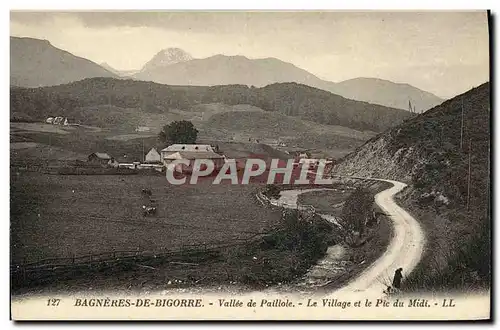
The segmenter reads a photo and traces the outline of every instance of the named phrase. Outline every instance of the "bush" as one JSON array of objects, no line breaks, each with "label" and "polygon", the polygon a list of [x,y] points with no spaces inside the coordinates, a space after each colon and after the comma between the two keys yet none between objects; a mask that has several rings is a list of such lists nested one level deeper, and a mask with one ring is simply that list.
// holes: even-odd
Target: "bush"
[{"label": "bush", "polygon": [[373,206],[373,197],[369,190],[362,187],[358,187],[347,199],[344,206],[342,210],[342,218],[350,229],[354,231],[359,232],[360,237],[364,234],[367,220],[372,216]]},{"label": "bush", "polygon": [[278,199],[280,196],[280,189],[277,185],[273,184],[268,184],[265,189],[263,193],[266,197],[271,198]]},{"label": "bush", "polygon": [[287,210],[281,221],[279,229],[264,237],[258,247],[258,251],[255,251],[250,255],[255,258],[252,265],[247,267],[240,279],[241,283],[257,285],[266,285],[289,282],[295,279],[303,274],[324,255],[330,243],[334,244],[333,231],[331,225],[318,216],[304,216],[296,210]]}]

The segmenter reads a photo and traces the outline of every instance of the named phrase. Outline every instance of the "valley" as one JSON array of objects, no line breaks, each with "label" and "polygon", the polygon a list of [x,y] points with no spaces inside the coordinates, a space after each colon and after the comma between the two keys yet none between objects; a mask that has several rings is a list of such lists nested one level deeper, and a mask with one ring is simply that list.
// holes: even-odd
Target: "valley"
[{"label": "valley", "polygon": [[[112,289],[134,292],[222,287],[226,290],[302,290],[306,292],[334,291],[338,289],[382,291],[390,285],[393,270],[403,266],[406,271],[401,290],[405,292],[482,289],[491,285],[490,247],[490,84],[486,83],[448,100],[411,85],[378,78],[360,77],[337,82],[328,81],[282,59],[221,55],[197,58],[180,48],[164,48],[137,70],[117,70],[105,62],[100,65],[53,46],[48,40],[11,37],[10,146],[11,265],[16,293],[80,291],[91,285],[94,291]],[[258,158],[266,162],[295,160],[294,168],[329,160],[328,177],[335,179],[333,184],[296,186],[292,184],[268,183],[259,176],[249,185],[213,184],[203,179],[199,185],[172,185],[164,178],[167,159],[165,147],[181,147],[173,155],[192,161],[200,150],[224,162],[234,159],[239,169],[247,159]],[[171,139],[164,132],[179,123],[192,125],[194,138]],[[156,152],[154,166],[146,160],[146,152]]]}]

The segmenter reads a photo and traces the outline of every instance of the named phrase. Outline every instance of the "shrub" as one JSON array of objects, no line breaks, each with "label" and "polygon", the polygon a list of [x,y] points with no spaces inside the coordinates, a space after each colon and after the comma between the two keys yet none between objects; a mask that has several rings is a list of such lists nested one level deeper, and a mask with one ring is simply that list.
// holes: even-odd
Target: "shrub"
[{"label": "shrub", "polygon": [[280,196],[280,189],[277,185],[273,184],[268,184],[265,189],[263,193],[266,197],[271,198],[278,199]]}]

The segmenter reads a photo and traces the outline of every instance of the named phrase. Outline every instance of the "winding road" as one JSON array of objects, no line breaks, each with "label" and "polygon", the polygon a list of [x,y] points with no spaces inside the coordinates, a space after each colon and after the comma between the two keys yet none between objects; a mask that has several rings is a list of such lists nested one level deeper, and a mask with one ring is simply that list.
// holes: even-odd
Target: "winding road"
[{"label": "winding road", "polygon": [[[421,259],[425,242],[425,237],[420,225],[413,217],[402,208],[397,205],[393,199],[394,195],[405,188],[406,184],[397,181],[373,178],[348,177],[351,179],[372,180],[388,182],[392,184],[392,187],[378,193],[375,197],[375,202],[385,213],[389,215],[393,226],[393,236],[387,249],[382,256],[355,278],[354,278],[343,287],[335,292],[371,291],[380,293],[392,282],[393,274],[397,268],[403,268],[403,277],[408,276]],[[297,203],[298,195],[308,192],[329,189],[323,188],[317,189],[293,190],[282,191],[280,197],[274,204],[288,208],[298,208]],[[331,220],[322,215],[326,220]]]}]

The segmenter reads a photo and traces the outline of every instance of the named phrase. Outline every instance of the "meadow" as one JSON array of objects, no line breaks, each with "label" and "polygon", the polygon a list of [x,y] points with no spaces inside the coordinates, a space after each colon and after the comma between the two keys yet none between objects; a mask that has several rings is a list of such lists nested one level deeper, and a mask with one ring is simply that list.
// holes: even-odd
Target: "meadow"
[{"label": "meadow", "polygon": [[[207,180],[195,185],[172,186],[163,176],[129,175],[55,175],[33,172],[12,171],[11,176],[11,255],[13,263],[24,263],[46,258],[79,256],[114,251],[158,251],[180,248],[184,245],[199,244],[211,244],[249,237],[269,229],[280,217],[280,213],[260,206],[255,199],[256,185],[212,185]],[[142,192],[144,188],[151,189],[153,198],[158,206],[158,214],[153,217],[143,217],[142,207],[146,202]]]}]

